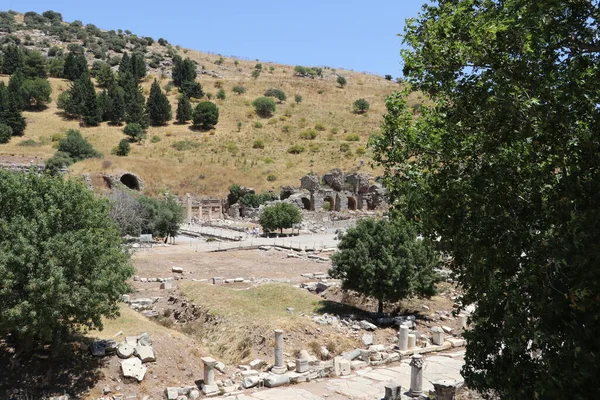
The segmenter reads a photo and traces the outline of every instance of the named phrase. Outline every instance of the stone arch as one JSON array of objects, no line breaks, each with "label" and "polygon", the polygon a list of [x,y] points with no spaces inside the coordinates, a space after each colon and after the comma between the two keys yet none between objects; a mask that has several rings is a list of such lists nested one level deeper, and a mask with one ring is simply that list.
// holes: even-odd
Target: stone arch
[{"label": "stone arch", "polygon": [[357,202],[355,198],[350,196],[346,199],[348,199],[348,210],[355,211],[357,210]]},{"label": "stone arch", "polygon": [[308,210],[309,212],[311,209],[311,203],[310,199],[306,197],[302,197],[301,199],[303,206],[304,210]]},{"label": "stone arch", "polygon": [[128,173],[124,173],[120,178],[120,182],[124,185],[133,190],[135,190],[139,191],[141,187],[139,180],[135,175]]},{"label": "stone arch", "polygon": [[326,196],[324,199],[323,206],[324,211],[326,208],[325,203],[329,203],[329,211],[334,211],[335,207],[335,202],[334,198],[330,196]]}]

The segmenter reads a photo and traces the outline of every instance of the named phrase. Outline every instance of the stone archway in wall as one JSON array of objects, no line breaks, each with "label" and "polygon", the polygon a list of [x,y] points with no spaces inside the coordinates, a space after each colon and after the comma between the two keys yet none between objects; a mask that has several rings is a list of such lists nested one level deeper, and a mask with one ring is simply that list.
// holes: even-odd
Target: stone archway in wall
[{"label": "stone archway in wall", "polygon": [[306,210],[310,211],[311,209],[311,203],[310,199],[306,197],[302,197],[301,200],[303,205],[303,209]]},{"label": "stone archway in wall", "polygon": [[348,210],[355,211],[357,210],[357,202],[355,198],[353,197],[348,197]]},{"label": "stone archway in wall", "polygon": [[120,181],[123,185],[127,186],[130,189],[138,191],[140,190],[140,183],[138,179],[135,175],[128,173],[121,175]]},{"label": "stone archway in wall", "polygon": [[[334,211],[335,207],[335,202],[334,198],[330,196],[326,196],[324,199],[323,206],[323,210],[332,211]],[[328,205],[330,206],[326,206],[326,203],[330,204]]]}]

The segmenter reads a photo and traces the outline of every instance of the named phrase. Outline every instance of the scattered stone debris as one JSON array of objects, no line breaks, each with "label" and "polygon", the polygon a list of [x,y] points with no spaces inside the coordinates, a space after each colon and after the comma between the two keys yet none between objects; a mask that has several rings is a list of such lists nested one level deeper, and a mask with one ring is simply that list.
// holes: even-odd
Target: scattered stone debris
[{"label": "scattered stone debris", "polygon": [[128,336],[119,344],[113,340],[97,340],[93,341],[89,349],[92,356],[98,357],[116,354],[119,358],[124,359],[121,363],[122,372],[124,377],[129,378],[133,378],[140,382],[144,379],[147,369],[143,364],[156,361],[151,339],[148,333],[144,333],[138,336]]}]

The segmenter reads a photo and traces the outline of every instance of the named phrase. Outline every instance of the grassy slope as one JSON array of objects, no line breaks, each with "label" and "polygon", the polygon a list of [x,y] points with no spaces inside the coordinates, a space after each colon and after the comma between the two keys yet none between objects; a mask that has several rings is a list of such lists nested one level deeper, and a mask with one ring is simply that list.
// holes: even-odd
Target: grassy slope
[{"label": "grassy slope", "polygon": [[[99,127],[81,129],[84,136],[105,155],[104,160],[89,160],[75,164],[70,170],[72,174],[103,172],[131,171],[143,178],[148,193],[156,193],[165,189],[177,194],[189,192],[199,195],[223,195],[231,183],[240,183],[260,190],[277,189],[283,185],[298,186],[300,177],[311,171],[321,174],[333,168],[354,170],[362,163],[361,171],[374,172],[369,165],[371,159],[368,149],[365,155],[356,155],[356,148],[366,148],[368,137],[378,129],[385,109],[385,97],[398,89],[398,85],[377,76],[354,72],[324,69],[324,79],[295,78],[292,66],[267,63],[263,62],[263,74],[256,80],[251,77],[256,61],[239,60],[236,68],[233,58],[226,58],[222,65],[213,64],[219,56],[182,49],[181,55],[192,59],[223,76],[220,80],[203,74],[198,79],[206,92],[217,93],[216,83],[220,81],[228,96],[225,100],[216,100],[220,110],[220,121],[212,132],[191,131],[190,126],[170,123],[166,126],[149,128],[147,140],[140,145],[133,145],[130,155],[124,158],[110,155],[111,151],[124,136],[120,128],[103,124]],[[68,80],[50,79],[53,90],[53,101],[44,112],[25,112],[28,124],[24,137],[11,139],[11,143],[0,145],[0,155],[20,155],[45,159],[55,152],[50,143],[35,147],[18,146],[21,141],[29,139],[48,142],[52,135],[70,128],[79,128],[77,121],[64,120],[57,111],[55,100],[60,93],[69,87]],[[283,89],[288,97],[288,101],[278,105],[275,115],[268,120],[255,115],[251,102],[270,87]],[[314,127],[319,122],[327,128],[313,141],[299,139],[300,132]],[[352,113],[352,102],[362,97],[372,106],[367,114],[361,115]],[[171,146],[182,139],[195,142],[199,147],[179,152]],[[287,154],[287,148],[296,143],[304,144],[306,151],[299,155]],[[344,89],[337,86],[335,72],[347,76],[348,84]],[[239,97],[230,90],[234,85],[242,85],[249,90]],[[169,95],[175,116],[178,92],[174,88]],[[347,142],[344,137],[351,133],[360,134],[360,142]],[[350,143],[352,156],[340,151],[340,143]],[[143,84],[146,96],[154,76],[148,76]],[[262,139],[265,145],[264,149],[253,149],[255,139]],[[300,94],[304,99],[300,105],[294,104],[294,94]],[[269,174],[276,175],[276,181],[270,182],[266,179]],[[157,135],[161,141],[154,143],[149,139]],[[159,78],[162,88],[170,81]],[[288,124],[290,133],[283,133],[282,128]],[[239,133],[236,125],[241,121],[243,125]],[[262,123],[262,128],[253,127],[256,122]],[[8,81],[8,77],[1,75],[0,80]],[[274,73],[269,72],[270,65],[275,67]],[[330,133],[333,128],[337,128],[337,134]]]}]

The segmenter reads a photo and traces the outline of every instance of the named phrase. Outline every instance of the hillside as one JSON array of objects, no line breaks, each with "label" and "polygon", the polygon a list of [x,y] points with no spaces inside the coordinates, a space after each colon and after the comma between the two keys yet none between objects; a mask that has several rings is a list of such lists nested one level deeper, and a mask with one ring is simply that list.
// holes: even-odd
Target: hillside
[{"label": "hillside", "polygon": [[[165,126],[148,128],[148,139],[140,144],[134,144],[128,157],[111,156],[111,151],[124,136],[122,128],[104,123],[97,127],[80,128],[77,120],[65,120],[56,106],[56,100],[60,93],[69,88],[70,81],[51,77],[52,101],[44,111],[23,112],[28,122],[24,136],[12,138],[8,144],[0,144],[0,156],[19,156],[43,161],[54,154],[52,136],[71,128],[80,129],[83,135],[104,155],[104,159],[92,159],[75,163],[68,172],[75,176],[84,173],[130,171],[144,179],[146,191],[151,194],[166,190],[176,194],[189,192],[199,195],[223,195],[231,183],[239,183],[260,190],[278,190],[281,185],[298,186],[300,177],[311,171],[321,174],[333,168],[378,173],[372,169],[367,143],[369,136],[378,129],[384,112],[386,96],[399,88],[398,84],[377,76],[345,70],[334,70],[323,66],[322,77],[311,78],[296,76],[293,66],[262,62],[262,72],[257,79],[251,77],[258,60],[249,61],[154,43],[143,47],[149,68],[142,85],[146,97],[153,79],[158,79],[163,89],[170,87],[170,55],[175,53],[196,61],[198,68],[198,80],[205,92],[211,94],[220,111],[219,122],[212,131],[194,131],[187,125],[179,125],[171,121]],[[99,60],[109,60],[122,55],[110,48],[96,55],[91,49],[97,49],[90,37],[99,30],[94,25],[59,23],[76,33],[66,38],[64,34],[54,35],[47,29],[33,29],[24,24],[24,15],[16,14],[11,32],[0,32],[0,44],[16,39],[28,49],[36,49],[46,56],[52,46],[64,48],[74,44],[87,45],[86,54],[90,67],[100,54]],[[279,104],[273,118],[262,118],[256,115],[251,102],[270,88],[279,88],[287,94],[287,101]],[[357,115],[352,109],[353,101],[364,97],[370,104],[369,112]],[[125,37],[125,51],[131,52],[135,46],[129,40],[139,40],[134,34],[116,33],[114,37]],[[179,92],[173,87],[167,92],[175,115]],[[300,132],[316,128],[319,135],[313,140],[300,139]],[[306,149],[302,154],[289,154],[288,149],[297,143]],[[214,96],[221,87],[227,92],[225,100],[216,100]],[[245,86],[246,93],[239,95],[232,92],[232,86]],[[342,88],[336,82],[338,74],[347,78],[347,85]],[[298,93],[303,101],[296,105],[294,97]],[[7,82],[10,76],[0,76],[0,80]],[[415,94],[415,103],[421,102]]]}]

